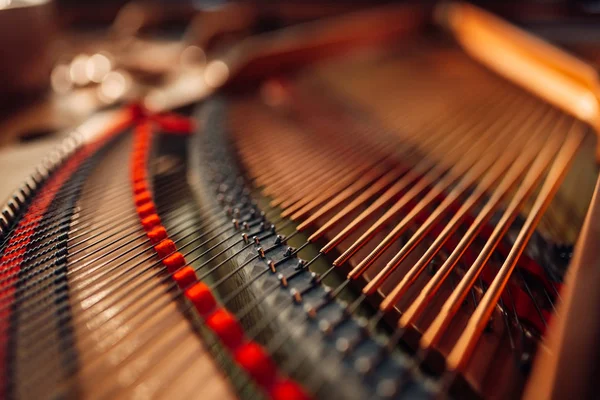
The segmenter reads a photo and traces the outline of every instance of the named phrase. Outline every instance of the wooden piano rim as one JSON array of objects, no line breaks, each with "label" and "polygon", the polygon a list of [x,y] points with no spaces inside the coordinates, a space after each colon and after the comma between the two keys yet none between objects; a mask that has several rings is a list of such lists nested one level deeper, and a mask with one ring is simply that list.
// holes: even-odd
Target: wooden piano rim
[{"label": "wooden piano rim", "polygon": [[597,374],[600,370],[600,319],[595,311],[600,303],[600,291],[597,286],[600,281],[600,251],[596,242],[600,236],[600,179],[599,179],[569,268],[566,276],[562,303],[558,306],[557,317],[553,319],[546,340],[548,346],[542,346],[535,361],[533,371],[526,388],[524,399],[566,398],[592,398],[597,388]]}]

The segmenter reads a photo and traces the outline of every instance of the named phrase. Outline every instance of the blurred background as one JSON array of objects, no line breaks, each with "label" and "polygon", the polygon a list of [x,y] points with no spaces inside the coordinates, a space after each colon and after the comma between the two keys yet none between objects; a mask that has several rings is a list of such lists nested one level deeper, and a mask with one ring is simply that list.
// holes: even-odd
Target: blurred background
[{"label": "blurred background", "polygon": [[[69,129],[78,125],[95,112],[139,99],[156,105],[164,100],[156,89],[171,87],[180,96],[219,86],[223,74],[218,64],[210,62],[233,51],[242,39],[278,31],[301,23],[370,7],[383,2],[361,1],[264,1],[246,2],[169,0],[161,1],[0,0],[0,167],[7,171],[0,182],[0,197],[20,183],[28,173],[28,166],[36,163]],[[596,44],[600,42],[600,2],[590,1],[474,1],[480,5],[597,63],[600,57]]]}]

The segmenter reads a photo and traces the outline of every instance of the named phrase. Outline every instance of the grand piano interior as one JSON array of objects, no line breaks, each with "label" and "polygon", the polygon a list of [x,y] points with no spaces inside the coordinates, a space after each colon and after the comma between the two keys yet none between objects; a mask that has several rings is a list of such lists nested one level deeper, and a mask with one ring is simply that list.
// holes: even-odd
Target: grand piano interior
[{"label": "grand piano interior", "polygon": [[0,164],[2,171],[0,222],[0,399],[60,398],[337,399],[521,398],[532,399],[598,398],[600,367],[600,280],[598,179],[600,116],[600,18],[595,1],[304,2],[0,0]]}]

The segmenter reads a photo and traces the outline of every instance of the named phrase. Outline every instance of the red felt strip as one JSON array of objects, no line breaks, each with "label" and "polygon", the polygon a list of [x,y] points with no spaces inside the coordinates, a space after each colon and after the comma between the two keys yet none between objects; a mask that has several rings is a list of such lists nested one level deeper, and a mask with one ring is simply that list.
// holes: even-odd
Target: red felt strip
[{"label": "red felt strip", "polygon": [[184,256],[178,252],[175,243],[168,238],[168,234],[164,227],[160,225],[160,220],[150,194],[146,168],[151,136],[151,125],[144,116],[159,126],[162,130],[177,133],[190,133],[195,129],[191,120],[173,115],[148,116],[142,108],[136,108],[140,122],[136,127],[135,138],[131,161],[131,175],[134,200],[141,223],[158,256],[171,274],[173,279],[184,292],[185,296],[193,305],[206,324],[220,340],[231,351],[234,361],[260,386],[275,400],[308,400],[309,398],[299,384],[286,377],[278,370],[276,364],[262,346],[246,338],[243,328],[233,314],[220,306],[209,287],[204,283],[198,281],[194,269],[187,265]]}]

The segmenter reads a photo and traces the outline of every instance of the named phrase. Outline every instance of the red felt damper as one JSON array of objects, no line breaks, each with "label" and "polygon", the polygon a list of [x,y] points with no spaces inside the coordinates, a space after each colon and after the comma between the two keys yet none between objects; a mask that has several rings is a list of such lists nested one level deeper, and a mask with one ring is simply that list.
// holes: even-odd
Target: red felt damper
[{"label": "red felt damper", "polygon": [[144,163],[146,159],[146,154],[148,153],[144,150],[140,149],[135,149],[130,160],[130,166],[133,166],[138,163]]},{"label": "red felt damper", "polygon": [[140,218],[145,218],[153,214],[156,214],[156,210],[154,205],[152,202],[148,202],[150,203],[147,203],[137,207],[137,211]]},{"label": "red felt damper", "polygon": [[197,282],[197,277],[193,268],[189,266],[186,266],[172,275],[173,278],[177,283],[182,290],[189,287],[193,284]]},{"label": "red felt damper", "polygon": [[132,173],[132,180],[134,183],[145,182],[147,181],[147,175],[145,171],[140,169]]},{"label": "red felt damper", "polygon": [[149,138],[148,136],[142,137],[143,136],[139,136],[135,139],[137,139],[134,143],[133,147],[134,151],[134,153],[145,152],[149,150],[150,146],[149,142]]},{"label": "red felt damper", "polygon": [[135,130],[136,137],[143,137],[145,138],[150,136],[151,132],[151,126],[147,119],[145,121],[137,125],[136,132]]},{"label": "red felt damper", "polygon": [[173,273],[184,266],[185,266],[186,263],[184,257],[181,253],[177,252],[175,252],[162,260],[162,264],[166,266],[169,273]]},{"label": "red felt damper", "polygon": [[173,114],[163,114],[161,115],[153,116],[153,120],[158,123],[159,127],[164,131],[171,133],[182,134],[189,134],[194,132],[195,128],[194,121],[190,118],[183,117]]},{"label": "red felt damper", "polygon": [[205,317],[212,313],[216,306],[216,301],[211,291],[206,284],[202,282],[198,282],[189,289],[185,291],[185,295],[194,305],[199,314],[203,317]]},{"label": "red felt damper", "polygon": [[142,162],[144,165],[146,161],[147,161],[149,152],[150,151],[149,146],[147,143],[142,142],[138,143],[135,143],[134,146],[131,161],[133,163],[138,162]]},{"label": "red felt damper", "polygon": [[153,214],[149,216],[142,219],[141,222],[142,225],[145,230],[148,231],[152,230],[155,227],[161,224],[161,220],[157,214]]},{"label": "red felt damper", "polygon": [[166,257],[171,254],[176,252],[176,248],[175,244],[172,240],[168,239],[166,239],[154,246],[154,248],[158,255],[161,259]]},{"label": "red felt damper", "polygon": [[235,359],[238,364],[243,367],[250,376],[258,383],[262,386],[267,386],[275,380],[277,373],[277,368],[275,364],[263,348],[255,342],[247,342],[238,348],[235,353]]},{"label": "red felt damper", "polygon": [[147,186],[146,182],[139,182],[134,185],[134,194],[138,194],[148,190],[148,186]]},{"label": "red felt damper", "polygon": [[145,117],[146,113],[146,111],[144,107],[139,103],[132,103],[127,106],[127,110],[130,114],[133,119],[138,121]]},{"label": "red felt damper", "polygon": [[220,339],[224,345],[231,349],[235,349],[242,343],[244,334],[242,328],[234,316],[223,308],[219,308],[211,315],[206,320],[206,324]]},{"label": "red felt damper", "polygon": [[269,394],[272,400],[309,400],[310,398],[298,384],[293,381],[289,379],[282,379],[277,381],[271,386],[269,390]]},{"label": "red felt damper", "polygon": [[134,163],[140,163],[145,164],[147,160],[148,149],[146,145],[142,144],[139,144],[135,146],[135,147],[132,159],[133,164]]},{"label": "red felt damper", "polygon": [[151,196],[150,192],[146,191],[139,194],[135,195],[134,200],[136,206],[140,206],[152,200],[152,196]]},{"label": "red felt damper", "polygon": [[148,237],[150,241],[153,245],[157,244],[167,237],[167,233],[165,228],[162,226],[156,226],[150,230],[147,234]]},{"label": "red felt damper", "polygon": [[148,182],[146,168],[143,166],[132,166],[132,172],[133,170],[132,177],[132,182],[136,183],[143,182]]},{"label": "red felt damper", "polygon": [[147,164],[145,160],[133,160],[131,165],[134,172],[134,176],[137,171],[141,171],[145,173]]}]

